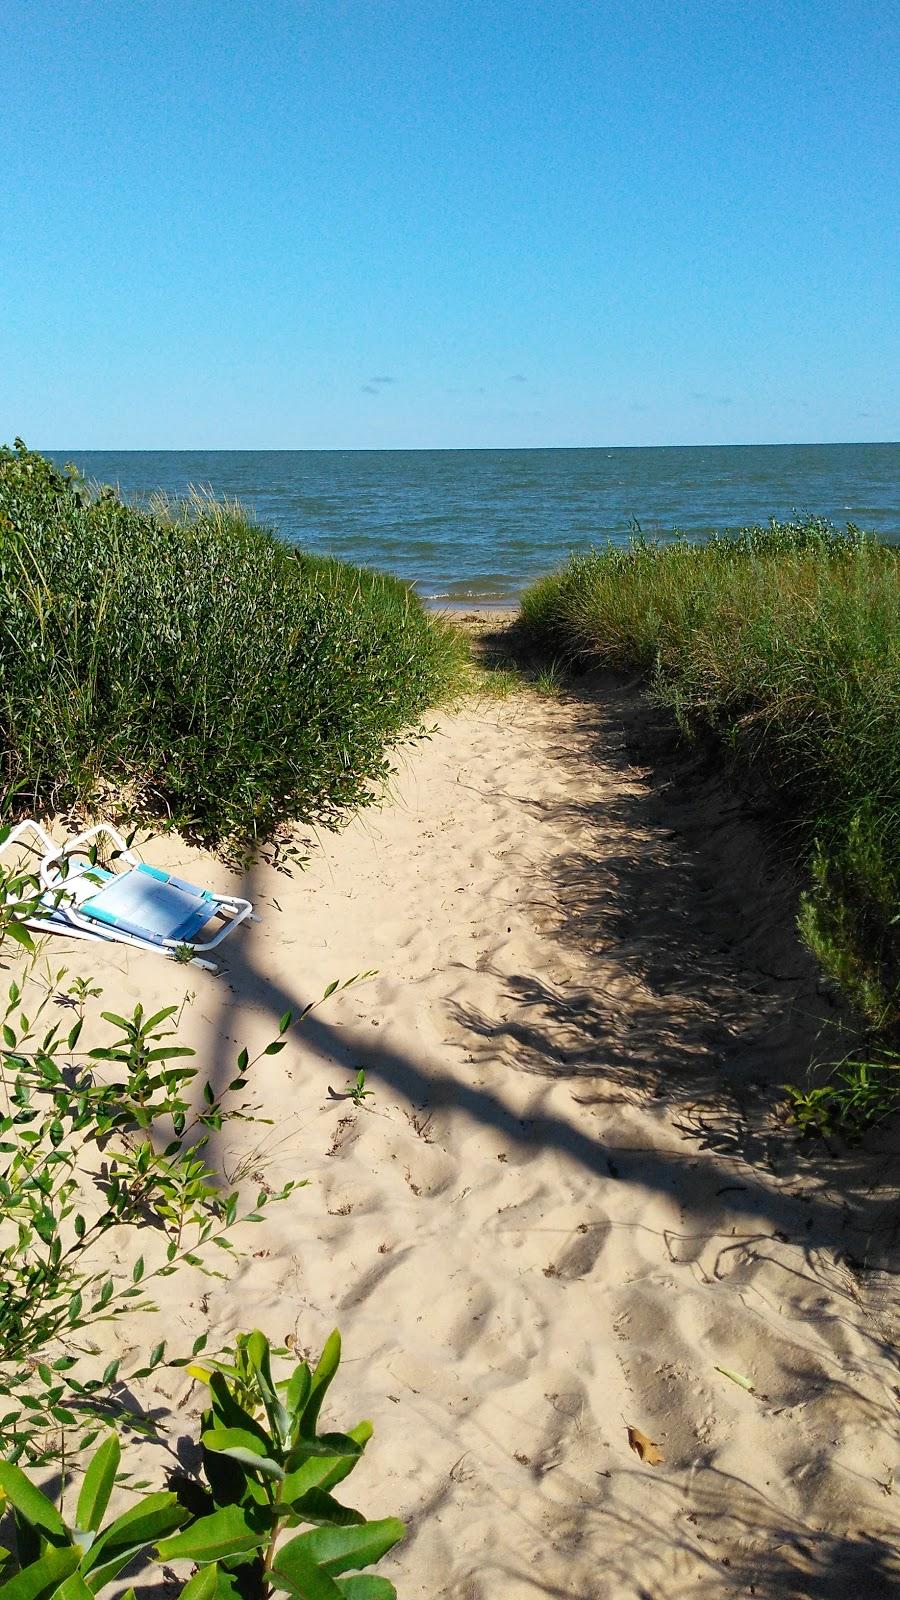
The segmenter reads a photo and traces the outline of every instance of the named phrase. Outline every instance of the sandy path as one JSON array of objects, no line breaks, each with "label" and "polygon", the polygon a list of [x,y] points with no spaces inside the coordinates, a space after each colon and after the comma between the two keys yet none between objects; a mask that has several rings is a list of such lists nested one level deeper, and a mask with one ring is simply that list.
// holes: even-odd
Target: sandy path
[{"label": "sandy path", "polygon": [[[677,1596],[872,1597],[900,1593],[894,1471],[899,1389],[889,1327],[897,1219],[887,1200],[886,1145],[840,1163],[804,1158],[772,1123],[773,1084],[801,1071],[833,1014],[793,936],[780,875],[736,805],[699,773],[668,794],[628,761],[628,739],[643,711],[631,691],[609,688],[554,704],[522,696],[441,719],[436,737],[404,755],[391,803],[310,847],[309,870],[292,878],[263,866],[251,878],[264,924],[235,940],[222,977],[116,954],[104,998],[116,1007],[195,991],[187,1033],[224,1074],[241,1043],[264,1044],[280,1012],[317,996],[329,980],[375,966],[378,976],[326,1004],[258,1074],[274,1129],[258,1131],[253,1169],[271,1183],[304,1175],[310,1185],[273,1210],[228,1289],[174,1279],[166,1329],[174,1346],[208,1327],[214,1344],[250,1324],[312,1348],[338,1322],[347,1352],[333,1420],[372,1416],[377,1432],[351,1497],[371,1515],[405,1514],[412,1532],[387,1571],[405,1600],[670,1599]],[[360,1112],[327,1098],[361,1064],[375,1095]],[[652,1468],[628,1448],[626,1424],[657,1440],[665,1461]],[[196,870],[196,853],[165,842],[147,857]],[[746,1374],[758,1390],[751,1395],[715,1368]],[[233,1143],[217,1155],[230,1171],[242,1153]],[[88,971],[83,947],[71,946],[71,968]],[[179,1399],[167,1380],[157,1399]]]}]

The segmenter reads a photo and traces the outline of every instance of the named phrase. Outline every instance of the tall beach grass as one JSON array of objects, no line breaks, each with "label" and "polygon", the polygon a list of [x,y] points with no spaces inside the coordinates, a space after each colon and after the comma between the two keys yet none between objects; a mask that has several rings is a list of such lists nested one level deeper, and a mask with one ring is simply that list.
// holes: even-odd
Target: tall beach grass
[{"label": "tall beach grass", "polygon": [[733,756],[738,769],[751,767],[764,776],[796,830],[809,883],[798,912],[800,932],[821,963],[884,1042],[900,1035],[900,552],[851,527],[841,533],[819,518],[753,528],[700,545],[659,545],[637,538],[628,549],[609,548],[572,559],[563,570],[535,584],[522,599],[522,626],[532,642],[571,663],[641,671],[687,732],[699,729],[716,736]]},{"label": "tall beach grass", "polygon": [[395,579],[296,553],[233,506],[197,496],[185,506],[156,502],[146,511],[127,505],[111,490],[92,492],[74,473],[61,471],[17,442],[16,450],[0,449],[0,748],[6,782],[34,807],[97,806],[105,795],[126,796],[133,815],[171,820],[212,845],[244,849],[267,838],[286,819],[332,825],[346,807],[361,803],[388,771],[388,747],[458,683],[466,651],[458,635],[426,613],[411,588]]}]

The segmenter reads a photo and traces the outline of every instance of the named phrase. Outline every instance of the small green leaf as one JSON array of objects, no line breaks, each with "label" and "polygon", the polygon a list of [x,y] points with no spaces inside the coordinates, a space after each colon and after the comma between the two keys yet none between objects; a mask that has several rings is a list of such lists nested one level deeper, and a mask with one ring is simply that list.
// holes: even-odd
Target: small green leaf
[{"label": "small green leaf", "polygon": [[0,1585],[3,1600],[47,1600],[58,1591],[60,1585],[78,1566],[82,1554],[78,1548],[68,1546],[64,1548],[50,1548],[45,1553],[14,1577]]},{"label": "small green leaf", "polygon": [[11,938],[26,950],[33,953],[35,947],[34,942],[28,930],[20,923],[9,920],[2,929],[2,935]]},{"label": "small green leaf", "polygon": [[16,1510],[33,1527],[53,1544],[61,1545],[68,1543],[69,1536],[62,1518],[50,1500],[32,1484],[24,1472],[17,1466],[9,1462],[0,1461],[0,1488]]},{"label": "small green leaf", "polygon": [[301,1432],[304,1437],[310,1437],[314,1434],[319,1414],[326,1392],[338,1369],[341,1357],[341,1336],[336,1328],[328,1337],[312,1377],[310,1393],[303,1415],[301,1426]]},{"label": "small green leaf", "polygon": [[297,1555],[310,1556],[331,1576],[335,1577],[350,1569],[363,1567],[375,1563],[405,1535],[405,1525],[394,1517],[350,1527],[321,1527],[302,1534],[287,1542],[277,1554],[273,1569],[290,1574],[292,1563]]},{"label": "small green leaf", "polygon": [[284,1469],[268,1454],[266,1449],[255,1436],[240,1428],[215,1428],[206,1430],[201,1435],[201,1444],[211,1451],[227,1456],[245,1465],[249,1465],[266,1476],[278,1479],[284,1478]]},{"label": "small green leaf", "polygon": [[285,1590],[297,1600],[340,1600],[341,1592],[336,1583],[321,1567],[310,1553],[299,1549],[294,1550],[286,1561],[281,1560],[291,1547],[287,1544],[276,1556],[270,1572],[271,1584],[278,1589]]},{"label": "small green leaf", "polygon": [[[325,1490],[315,1487],[289,1501],[292,1513],[300,1520],[308,1523],[343,1527],[348,1526],[361,1525],[365,1520],[362,1514],[353,1508],[344,1506]],[[283,1492],[281,1503],[285,1503],[285,1496]]]},{"label": "small green leaf", "polygon": [[337,1452],[320,1455],[308,1455],[287,1475],[282,1492],[282,1498],[293,1501],[313,1489],[331,1490],[351,1473],[372,1434],[372,1423],[364,1420],[346,1434],[353,1453]]},{"label": "small green leaf", "polygon": [[80,1573],[75,1570],[55,1592],[54,1600],[93,1600],[93,1595]]},{"label": "small green leaf", "polygon": [[157,1544],[157,1554],[161,1560],[186,1559],[201,1563],[221,1560],[256,1549],[265,1541],[266,1535],[252,1528],[240,1506],[230,1505],[198,1519],[187,1529]]},{"label": "small green leaf", "polygon": [[362,1447],[350,1434],[334,1433],[324,1433],[299,1438],[287,1458],[286,1466],[289,1473],[293,1473],[312,1458],[332,1458],[345,1457],[358,1459],[362,1452]]},{"label": "small green leaf", "polygon": [[112,1432],[95,1453],[85,1473],[75,1512],[76,1526],[80,1532],[99,1532],[115,1482],[121,1455],[119,1440]]},{"label": "small green leaf", "polygon": [[288,1384],[286,1395],[287,1408],[294,1418],[301,1414],[309,1396],[311,1385],[311,1374],[308,1364],[304,1361],[296,1367]]},{"label": "small green leaf", "polygon": [[139,1502],[109,1524],[97,1538],[82,1559],[81,1570],[94,1594],[98,1593],[138,1552],[181,1525],[189,1516],[189,1512],[179,1505],[174,1494],[162,1492],[144,1496]]},{"label": "small green leaf", "polygon": [[181,1591],[180,1600],[237,1600],[239,1592],[236,1587],[234,1577],[215,1563],[199,1568]]},{"label": "small green leaf", "polygon": [[337,1585],[340,1595],[346,1600],[397,1600],[397,1592],[394,1586],[389,1580],[374,1574],[359,1574],[346,1578],[338,1578]]}]

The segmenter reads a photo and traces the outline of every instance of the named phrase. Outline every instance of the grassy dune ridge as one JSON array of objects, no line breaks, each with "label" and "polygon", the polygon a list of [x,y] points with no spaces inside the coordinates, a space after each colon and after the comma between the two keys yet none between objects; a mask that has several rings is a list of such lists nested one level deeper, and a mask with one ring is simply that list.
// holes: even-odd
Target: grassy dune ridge
[{"label": "grassy dune ridge", "polygon": [[838,532],[822,519],[812,518],[717,538],[704,545],[658,545],[639,538],[626,549],[609,548],[573,558],[563,570],[535,584],[522,598],[522,625],[531,643],[571,664],[641,671],[687,732],[703,730],[716,736],[743,767],[753,766],[780,797],[805,852],[810,883],[798,913],[802,934],[820,961],[884,1041],[895,1042],[900,1029],[900,552],[851,527]]},{"label": "grassy dune ridge", "polygon": [[234,506],[197,497],[189,504],[135,509],[109,489],[93,494],[77,475],[62,472],[18,443],[15,451],[0,449],[0,588],[4,613],[0,637],[0,745],[7,786],[20,785],[29,806],[90,806],[111,789],[127,795],[134,814],[172,820],[210,844],[244,848],[268,837],[287,818],[327,825],[367,796],[388,770],[388,747],[458,683],[466,648],[449,628],[427,615],[409,587],[397,580],[294,552]]}]

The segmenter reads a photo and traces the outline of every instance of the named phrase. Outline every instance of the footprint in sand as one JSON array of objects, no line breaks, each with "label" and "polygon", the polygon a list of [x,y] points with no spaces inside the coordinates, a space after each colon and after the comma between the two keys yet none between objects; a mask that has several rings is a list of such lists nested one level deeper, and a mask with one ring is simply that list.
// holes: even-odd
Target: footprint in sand
[{"label": "footprint in sand", "polygon": [[471,1291],[464,1309],[460,1316],[455,1320],[448,1331],[447,1342],[457,1359],[461,1359],[483,1336],[485,1332],[486,1320],[495,1303],[495,1297],[484,1284],[476,1284]]},{"label": "footprint in sand", "polygon": [[365,1301],[396,1268],[409,1253],[410,1247],[385,1254],[365,1272],[352,1286],[337,1303],[339,1310],[345,1310],[358,1306]]},{"label": "footprint in sand", "polygon": [[608,1241],[612,1226],[607,1219],[594,1223],[582,1224],[577,1235],[554,1263],[552,1275],[562,1278],[582,1278],[588,1276],[598,1261]]}]

